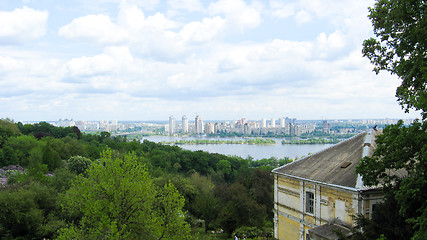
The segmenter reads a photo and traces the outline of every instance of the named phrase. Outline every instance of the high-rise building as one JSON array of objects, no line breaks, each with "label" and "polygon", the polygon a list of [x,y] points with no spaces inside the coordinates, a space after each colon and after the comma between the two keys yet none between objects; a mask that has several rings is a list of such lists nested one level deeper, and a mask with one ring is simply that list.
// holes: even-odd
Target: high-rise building
[{"label": "high-rise building", "polygon": [[286,117],[285,120],[285,125],[292,124],[292,125],[296,125],[296,118],[290,118]]},{"label": "high-rise building", "polygon": [[188,123],[188,119],[185,114],[182,118],[182,130],[184,133],[188,133],[189,129]]},{"label": "high-rise building", "polygon": [[296,132],[295,133],[296,127],[296,125],[294,125],[291,123],[288,124],[289,128],[289,135],[294,136],[295,136]]},{"label": "high-rise building", "polygon": [[267,123],[265,118],[262,118],[261,121],[261,128],[266,128],[267,127]]},{"label": "high-rise building", "polygon": [[205,133],[208,134],[213,134],[214,132],[214,124],[209,122],[207,124],[206,122],[205,129]]},{"label": "high-rise building", "polygon": [[175,133],[175,120],[174,116],[171,115],[169,118],[169,134],[172,135]]},{"label": "high-rise building", "polygon": [[323,120],[322,124],[323,130],[323,132],[329,133],[330,131],[330,124],[326,121],[328,120]]},{"label": "high-rise building", "polygon": [[203,122],[199,115],[198,114],[195,118],[195,133],[198,134],[202,134],[203,132]]},{"label": "high-rise building", "polygon": [[271,120],[270,126],[271,128],[275,128],[276,126],[276,121],[273,117]]},{"label": "high-rise building", "polygon": [[280,120],[280,128],[285,128],[285,118],[281,117],[279,120]]}]

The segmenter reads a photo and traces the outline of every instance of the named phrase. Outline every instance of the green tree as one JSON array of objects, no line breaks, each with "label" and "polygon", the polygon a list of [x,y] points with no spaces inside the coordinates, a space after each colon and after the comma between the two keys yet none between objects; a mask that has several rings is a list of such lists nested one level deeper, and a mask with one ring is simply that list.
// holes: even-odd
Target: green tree
[{"label": "green tree", "polygon": [[0,119],[0,148],[2,147],[5,141],[9,138],[13,136],[18,136],[21,134],[17,126],[17,125],[14,124],[13,121],[7,118],[5,119]]},{"label": "green tree", "polygon": [[399,213],[412,224],[417,233],[422,235],[421,239],[427,238],[427,225],[426,221],[427,201],[427,124],[416,121],[409,126],[404,126],[402,120],[398,124],[389,126],[384,129],[383,134],[378,136],[376,140],[377,148],[371,157],[365,157],[357,167],[357,172],[363,176],[364,183],[368,185],[376,185],[380,183],[394,193],[387,197],[395,198],[400,209]]},{"label": "green tree", "polygon": [[145,166],[139,163],[135,155],[126,155],[122,157],[114,157],[112,151],[105,151],[98,163],[93,163],[87,171],[87,177],[79,175],[64,196],[63,208],[70,216],[81,217],[78,223],[62,230],[59,239],[162,239],[174,232],[177,234],[170,239],[187,239],[189,229],[184,220],[184,216],[181,210],[183,203],[175,191],[173,185],[168,185],[160,192],[155,189],[151,178]]},{"label": "green tree", "polygon": [[207,232],[212,221],[216,219],[219,210],[218,201],[214,194],[214,189],[215,185],[205,176],[201,176],[197,173],[194,173],[191,177],[191,181],[196,187],[198,191],[196,195],[192,205],[193,209],[196,214],[196,216],[205,221],[205,232]]},{"label": "green tree", "polygon": [[273,177],[268,170],[255,169],[252,174],[250,178],[250,182],[249,189],[252,195],[252,198],[259,204],[265,206],[266,213],[270,221],[273,219],[274,214],[272,210],[274,207],[274,194],[273,185],[274,187]]},{"label": "green tree", "polygon": [[[185,204],[185,200],[178,191],[172,183],[167,183],[164,187],[159,189],[156,196],[156,200],[154,206],[154,210],[157,216],[156,231],[153,235],[154,239],[190,239],[190,230],[189,225],[185,222],[183,208]],[[148,239],[144,237],[143,239]]]},{"label": "green tree", "polygon": [[72,156],[74,157],[70,157],[67,161],[67,165],[66,165],[70,172],[74,173],[78,175],[83,173],[89,168],[92,163],[92,161],[88,158],[80,156]]},{"label": "green tree", "polygon": [[254,227],[262,227],[266,218],[266,207],[256,202],[252,197],[248,189],[240,183],[234,183],[228,186],[224,185],[216,187],[215,191],[220,200],[220,208],[217,219],[218,224],[229,234],[230,234],[236,229],[243,226]]},{"label": "green tree", "polygon": [[65,226],[65,222],[56,217],[58,212],[56,199],[56,195],[52,189],[35,182],[19,187],[12,187],[0,190],[0,235],[2,239],[36,239],[51,238],[55,236],[58,229]]},{"label": "green tree", "polygon": [[361,214],[356,216],[356,227],[362,227],[364,231],[355,231],[351,238],[353,240],[364,240],[379,239],[382,234],[388,240],[409,240],[413,234],[412,226],[404,220],[406,219],[399,214],[399,205],[394,197],[388,195],[394,193],[391,191],[386,193],[386,197],[383,202],[375,205],[375,211],[372,212],[371,218],[368,218]]},{"label": "green tree", "polygon": [[422,0],[376,0],[374,7],[369,9],[369,18],[371,19],[376,37],[363,41],[363,55],[371,60],[375,66],[374,71],[378,74],[382,69],[396,75],[403,81],[396,91],[396,95],[399,103],[407,112],[411,109],[421,110],[422,121],[416,121],[409,126],[404,126],[402,122],[386,127],[381,135],[376,140],[377,148],[372,157],[367,157],[362,160],[357,168],[357,172],[361,174],[366,184],[371,185],[382,183],[387,191],[391,191],[390,197],[395,198],[399,208],[399,214],[411,224],[415,233],[412,239],[427,239],[427,180],[426,176],[427,170],[427,93],[426,88],[427,80],[427,24],[426,15],[427,3]]},{"label": "green tree", "polygon": [[61,159],[58,152],[55,151],[52,147],[52,141],[55,139],[49,138],[45,138],[45,140],[46,144],[44,146],[42,150],[43,152],[42,159],[42,163],[46,165],[47,165],[49,171],[52,171],[57,168],[61,166]]},{"label": "green tree", "polygon": [[44,142],[37,141],[36,137],[21,135],[23,136],[11,137],[4,143],[3,150],[3,154],[2,159],[0,159],[0,166],[6,166],[11,164],[20,165],[24,167],[33,166],[41,163],[43,154],[42,150],[45,144]]},{"label": "green tree", "polygon": [[373,8],[369,8],[370,13],[368,17],[372,22],[373,28],[376,38],[371,38],[363,42],[363,56],[368,57],[375,66],[374,71],[377,73],[382,70],[386,70],[402,79],[402,84],[397,88],[396,95],[401,105],[407,112],[411,108],[423,111],[424,118],[426,117],[427,101],[426,81],[427,77],[427,68],[426,63],[427,53],[427,3],[423,0],[377,0]]},{"label": "green tree", "polygon": [[86,152],[83,145],[82,141],[78,141],[78,140],[69,136],[66,137],[59,140],[63,142],[63,147],[61,151],[60,150],[61,158],[64,159],[68,159],[73,156],[79,155],[80,156],[87,156]]},{"label": "green tree", "polygon": [[65,192],[67,190],[71,187],[71,182],[75,179],[76,175],[68,170],[67,168],[58,168],[53,172],[53,176],[52,176],[48,179],[50,180],[48,186],[55,190],[56,192],[61,193]]},{"label": "green tree", "polygon": [[216,165],[217,173],[218,173],[222,174],[225,181],[230,181],[232,171],[231,164],[228,160],[219,160]]}]

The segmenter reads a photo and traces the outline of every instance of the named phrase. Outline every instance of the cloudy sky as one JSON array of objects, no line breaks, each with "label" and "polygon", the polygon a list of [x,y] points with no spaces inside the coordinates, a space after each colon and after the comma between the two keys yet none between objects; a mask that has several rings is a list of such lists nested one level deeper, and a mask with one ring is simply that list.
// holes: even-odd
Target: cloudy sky
[{"label": "cloudy sky", "polygon": [[238,119],[244,117],[251,119],[290,117],[299,119],[394,118],[418,117],[418,113],[404,114],[395,99],[395,90],[401,81],[386,73],[375,75],[369,62],[360,55],[363,40],[373,35],[367,9],[374,2],[363,0],[230,0],[89,0],[1,0],[0,5],[0,118],[11,118],[15,120],[57,120],[64,117],[80,120],[166,120],[171,114],[178,118],[185,114],[192,120],[196,114],[207,120]]}]

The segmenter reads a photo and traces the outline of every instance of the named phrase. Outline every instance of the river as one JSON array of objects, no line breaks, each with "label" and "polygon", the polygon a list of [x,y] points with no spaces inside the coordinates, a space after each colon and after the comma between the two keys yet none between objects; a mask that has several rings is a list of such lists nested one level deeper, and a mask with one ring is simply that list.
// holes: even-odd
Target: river
[{"label": "river", "polygon": [[[189,145],[177,145],[180,147],[187,150],[195,151],[200,150],[212,153],[217,153],[226,155],[237,156],[244,158],[251,156],[256,160],[273,157],[280,158],[288,157],[294,159],[303,157],[323,150],[333,145],[334,144],[281,144],[282,139],[274,139],[276,144],[259,145],[237,144],[211,144]],[[198,138],[192,137],[180,137],[158,136],[149,136],[142,138],[154,142],[172,142],[178,140],[185,140],[202,139],[217,140],[218,138],[202,137]],[[220,138],[222,140],[246,140],[242,138]]]}]

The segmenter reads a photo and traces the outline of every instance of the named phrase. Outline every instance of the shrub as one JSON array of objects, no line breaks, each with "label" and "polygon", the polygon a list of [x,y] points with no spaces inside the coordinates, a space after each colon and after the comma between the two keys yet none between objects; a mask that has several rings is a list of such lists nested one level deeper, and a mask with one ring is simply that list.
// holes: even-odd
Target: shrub
[{"label": "shrub", "polygon": [[92,161],[88,158],[80,156],[72,156],[74,157],[70,157],[67,162],[67,168],[72,172],[77,174],[81,174],[85,172],[90,166],[92,163]]},{"label": "shrub", "polygon": [[262,228],[252,227],[242,226],[244,227],[237,228],[232,234],[232,236],[237,236],[238,238],[242,238],[244,237],[249,238],[272,239],[273,235],[273,232],[271,228]]}]

